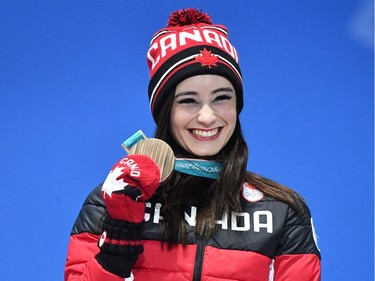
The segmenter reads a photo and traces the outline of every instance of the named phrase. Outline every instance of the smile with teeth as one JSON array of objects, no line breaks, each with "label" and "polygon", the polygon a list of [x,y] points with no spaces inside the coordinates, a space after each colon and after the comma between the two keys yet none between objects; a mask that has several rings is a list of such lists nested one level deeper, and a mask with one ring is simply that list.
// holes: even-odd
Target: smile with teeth
[{"label": "smile with teeth", "polygon": [[219,132],[219,128],[217,128],[210,130],[206,130],[194,129],[190,130],[191,133],[196,136],[200,138],[211,138],[217,136]]}]

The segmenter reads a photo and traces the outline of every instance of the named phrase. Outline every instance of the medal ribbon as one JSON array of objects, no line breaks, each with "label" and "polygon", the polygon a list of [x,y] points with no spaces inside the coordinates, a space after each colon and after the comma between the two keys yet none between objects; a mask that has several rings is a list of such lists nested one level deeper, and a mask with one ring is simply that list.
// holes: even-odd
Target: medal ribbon
[{"label": "medal ribbon", "polygon": [[218,175],[222,167],[222,164],[218,162],[209,161],[205,160],[189,159],[185,158],[176,158],[174,168],[175,171],[181,172],[183,173],[201,177],[205,177],[215,179],[219,178],[218,177]]}]

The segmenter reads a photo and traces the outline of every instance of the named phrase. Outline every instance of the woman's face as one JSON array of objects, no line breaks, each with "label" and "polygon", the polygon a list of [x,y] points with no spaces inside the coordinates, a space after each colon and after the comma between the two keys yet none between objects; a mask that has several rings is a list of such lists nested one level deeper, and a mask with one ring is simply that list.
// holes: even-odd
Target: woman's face
[{"label": "woman's face", "polygon": [[177,143],[188,152],[197,156],[212,156],[218,153],[226,144],[229,140],[235,128],[237,119],[236,102],[236,94],[234,88],[229,80],[221,76],[215,75],[198,75],[186,79],[177,85],[176,89],[170,117],[171,133]]}]

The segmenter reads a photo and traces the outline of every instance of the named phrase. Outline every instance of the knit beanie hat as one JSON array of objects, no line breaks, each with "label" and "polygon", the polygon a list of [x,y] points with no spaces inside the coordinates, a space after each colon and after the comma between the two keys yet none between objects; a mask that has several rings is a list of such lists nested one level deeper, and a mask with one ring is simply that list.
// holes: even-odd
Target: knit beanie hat
[{"label": "knit beanie hat", "polygon": [[238,62],[238,53],[228,39],[228,32],[225,26],[212,23],[210,16],[194,8],[189,8],[176,11],[172,13],[168,21],[167,27],[162,29],[155,33],[151,41],[147,56],[148,65],[151,77],[148,89],[148,95],[152,114],[155,121],[157,123],[161,108],[167,96],[173,94],[173,91],[178,84],[187,78],[197,75],[206,74],[214,74],[222,76],[228,79],[234,87],[237,97],[237,111],[239,114],[243,106],[243,91],[242,76]]}]

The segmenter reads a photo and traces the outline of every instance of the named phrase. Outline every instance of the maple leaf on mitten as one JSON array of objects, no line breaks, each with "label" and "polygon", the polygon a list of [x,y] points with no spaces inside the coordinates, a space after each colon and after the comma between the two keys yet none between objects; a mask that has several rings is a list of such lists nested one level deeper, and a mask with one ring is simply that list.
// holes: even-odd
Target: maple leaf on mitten
[{"label": "maple leaf on mitten", "polygon": [[159,168],[152,159],[144,155],[130,155],[123,158],[114,165],[102,186],[102,195],[110,218],[120,220],[137,223],[143,221],[144,218],[145,206],[144,202],[151,197],[159,186],[160,176],[160,172]]}]

